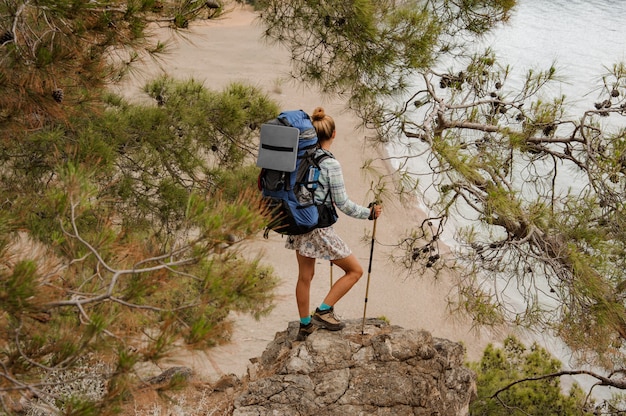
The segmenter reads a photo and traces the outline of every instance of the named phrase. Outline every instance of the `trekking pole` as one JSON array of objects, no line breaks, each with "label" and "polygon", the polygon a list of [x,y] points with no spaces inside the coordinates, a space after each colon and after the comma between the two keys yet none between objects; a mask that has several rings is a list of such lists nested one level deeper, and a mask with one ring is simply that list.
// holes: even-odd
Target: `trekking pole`
[{"label": "trekking pole", "polygon": [[333,265],[332,261],[329,261],[330,265],[330,286],[332,289],[333,283]]},{"label": "trekking pole", "polygon": [[373,254],[375,239],[376,230],[377,218],[374,218],[373,229],[371,238],[370,255],[368,269],[368,273],[366,286],[366,290],[364,302],[364,307],[361,333],[364,335],[364,328],[366,316],[366,311],[368,299],[369,288],[370,280],[372,265]]}]

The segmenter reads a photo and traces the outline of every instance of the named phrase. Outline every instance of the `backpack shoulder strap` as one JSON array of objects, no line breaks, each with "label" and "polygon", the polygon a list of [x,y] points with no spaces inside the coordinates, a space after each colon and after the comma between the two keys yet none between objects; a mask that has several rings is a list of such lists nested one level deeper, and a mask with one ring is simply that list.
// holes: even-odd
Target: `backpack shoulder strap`
[{"label": "backpack shoulder strap", "polygon": [[313,159],[313,161],[318,168],[320,164],[323,160],[324,160],[328,158],[333,158],[334,160],[334,155],[329,151],[323,149],[319,149],[322,151],[320,153],[316,155]]},{"label": "backpack shoulder strap", "polygon": [[[320,149],[321,151],[314,157],[313,162],[318,169],[320,168],[321,161],[331,158],[335,159],[334,155],[329,151],[324,149]],[[325,204],[326,200],[330,197],[330,202],[334,205],[334,200],[333,202],[332,194],[330,189],[328,189],[325,196],[323,202],[322,200],[322,204]],[[320,186],[322,186],[323,187],[324,186],[320,184]]]}]

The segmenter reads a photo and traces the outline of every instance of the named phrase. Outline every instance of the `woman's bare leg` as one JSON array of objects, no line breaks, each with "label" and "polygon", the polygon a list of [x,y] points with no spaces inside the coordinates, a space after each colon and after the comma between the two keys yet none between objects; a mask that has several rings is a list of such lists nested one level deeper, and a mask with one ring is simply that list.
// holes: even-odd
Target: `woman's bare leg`
[{"label": "woman's bare leg", "polygon": [[353,254],[343,259],[333,260],[331,261],[341,268],[346,273],[339,279],[338,279],[332,287],[323,302],[329,306],[333,306],[356,284],[363,274],[363,270],[355,255]]},{"label": "woman's bare leg", "polygon": [[296,254],[299,270],[298,279],[296,287],[296,298],[300,319],[309,316],[311,312],[310,307],[310,290],[311,282],[314,276],[315,266],[315,259],[302,256],[297,250]]}]

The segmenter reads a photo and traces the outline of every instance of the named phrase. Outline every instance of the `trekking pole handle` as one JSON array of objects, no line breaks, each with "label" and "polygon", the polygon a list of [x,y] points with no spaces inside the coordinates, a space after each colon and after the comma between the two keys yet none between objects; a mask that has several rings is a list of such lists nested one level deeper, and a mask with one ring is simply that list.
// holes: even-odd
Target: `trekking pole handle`
[{"label": "trekking pole handle", "polygon": [[370,214],[368,218],[369,220],[373,220],[377,219],[381,212],[382,208],[378,202],[379,201],[372,201],[368,206],[369,209],[370,207]]}]

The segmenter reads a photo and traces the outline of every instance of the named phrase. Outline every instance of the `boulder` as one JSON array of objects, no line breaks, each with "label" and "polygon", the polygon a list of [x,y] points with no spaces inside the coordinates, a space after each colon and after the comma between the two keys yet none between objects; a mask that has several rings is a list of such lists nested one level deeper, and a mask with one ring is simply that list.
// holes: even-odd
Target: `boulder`
[{"label": "boulder", "polygon": [[464,350],[461,344],[433,337],[427,331],[409,330],[387,324],[381,320],[368,319],[362,333],[362,320],[347,321],[345,329],[335,332],[317,330],[304,341],[295,341],[298,328],[298,322],[291,322],[286,330],[278,333],[260,357],[252,361],[242,382],[243,390],[235,395],[233,416],[298,415],[373,415],[466,416],[469,412],[469,403],[476,396],[475,374],[463,366]]}]

